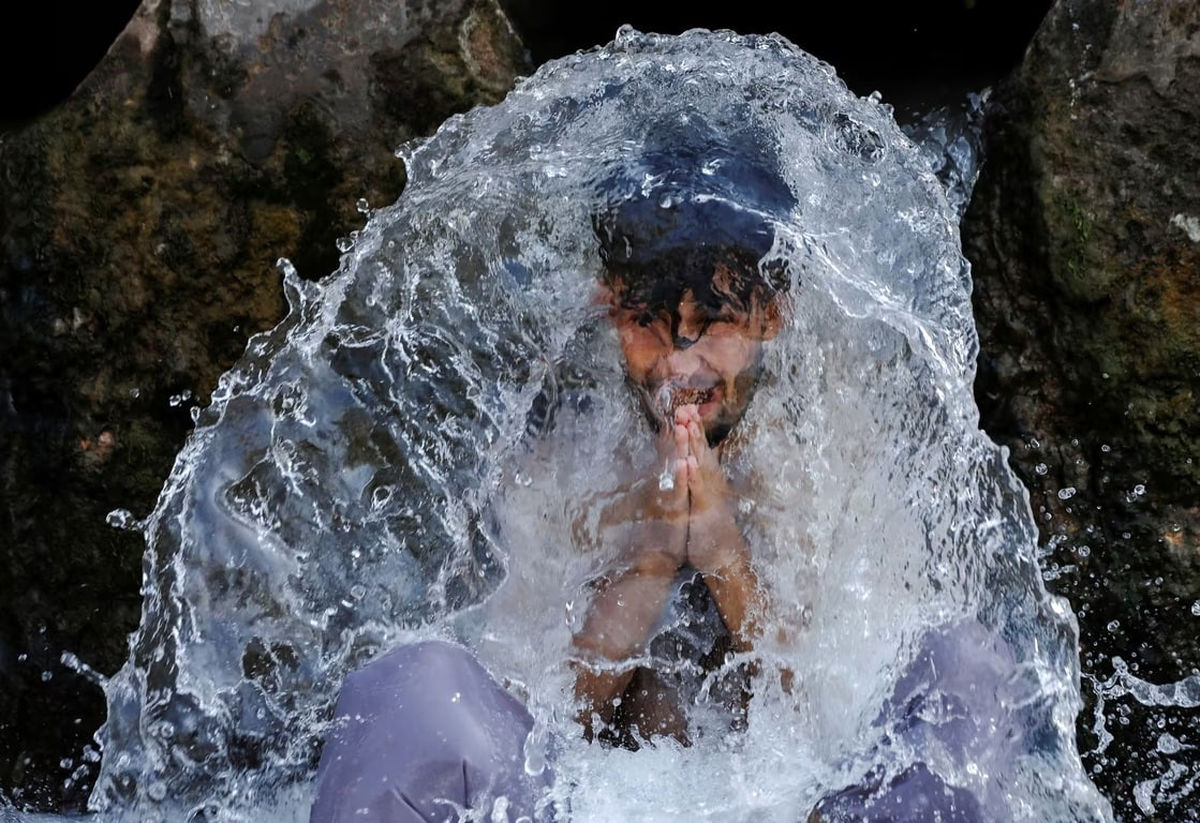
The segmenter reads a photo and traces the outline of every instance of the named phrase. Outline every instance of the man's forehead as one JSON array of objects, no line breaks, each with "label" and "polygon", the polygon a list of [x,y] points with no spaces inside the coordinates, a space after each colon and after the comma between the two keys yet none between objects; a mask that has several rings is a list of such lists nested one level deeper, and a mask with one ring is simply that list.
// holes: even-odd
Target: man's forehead
[{"label": "man's forehead", "polygon": [[631,304],[678,304],[688,296],[696,302],[707,305],[728,305],[738,308],[744,307],[756,293],[768,291],[768,286],[756,270],[752,271],[723,262],[691,267],[681,271],[682,261],[664,261],[652,271],[629,272],[618,268],[608,270],[605,282],[621,302]]}]

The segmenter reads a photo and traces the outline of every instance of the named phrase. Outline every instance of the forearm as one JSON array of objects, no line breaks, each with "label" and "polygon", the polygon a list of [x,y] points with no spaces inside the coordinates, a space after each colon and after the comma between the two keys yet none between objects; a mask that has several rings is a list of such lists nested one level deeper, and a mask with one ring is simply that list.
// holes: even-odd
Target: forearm
[{"label": "forearm", "polygon": [[666,554],[647,552],[640,554],[631,567],[600,583],[598,592],[590,606],[582,629],[573,639],[573,645],[580,654],[574,665],[576,673],[576,697],[583,701],[586,716],[595,711],[605,718],[611,713],[611,701],[623,692],[633,675],[634,667],[618,665],[644,651],[650,633],[662,612],[678,567],[678,561]]},{"label": "forearm", "polygon": [[716,511],[702,522],[694,522],[689,541],[689,559],[702,575],[725,624],[732,636],[735,649],[742,652],[751,649],[760,632],[758,620],[764,610],[765,598],[750,561],[750,550],[730,511]]}]

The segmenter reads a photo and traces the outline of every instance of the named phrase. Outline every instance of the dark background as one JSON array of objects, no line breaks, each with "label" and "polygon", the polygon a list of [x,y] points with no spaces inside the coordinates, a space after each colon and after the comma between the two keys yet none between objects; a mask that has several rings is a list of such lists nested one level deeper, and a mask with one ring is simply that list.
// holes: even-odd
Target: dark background
[{"label": "dark background", "polygon": [[694,27],[729,28],[744,34],[778,32],[813,54],[832,64],[851,89],[863,96],[878,89],[902,118],[914,108],[926,111],[939,104],[957,102],[969,91],[976,91],[1000,79],[1018,64],[1033,33],[1051,5],[1050,0],[889,0],[814,2],[768,2],[740,0],[716,4],[638,0],[608,0],[596,3],[563,3],[559,0],[502,0],[529,48],[535,63],[610,40],[620,24],[628,23],[640,30],[675,34]]},{"label": "dark background", "polygon": [[[966,93],[994,83],[1018,63],[1035,28],[1050,6],[1050,0],[896,0],[885,2],[752,2],[745,0],[710,5],[674,0],[602,0],[590,3],[555,0],[502,0],[529,48],[535,63],[611,40],[618,26],[627,22],[644,31],[677,33],[692,27],[729,28],[745,33],[778,31],[808,51],[833,64],[852,89],[864,95],[878,89],[902,119],[913,111],[959,101]],[[11,128],[64,100],[102,56],[138,6],[136,0],[69,0],[65,2],[3,0],[0,20],[0,129]]]}]

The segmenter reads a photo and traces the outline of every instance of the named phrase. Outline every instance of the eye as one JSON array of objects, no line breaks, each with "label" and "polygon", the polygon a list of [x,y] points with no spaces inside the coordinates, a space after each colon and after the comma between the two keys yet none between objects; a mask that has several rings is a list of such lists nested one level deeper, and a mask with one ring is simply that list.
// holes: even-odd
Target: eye
[{"label": "eye", "polygon": [[731,307],[724,307],[720,310],[709,314],[707,318],[708,323],[738,324],[744,320],[744,314],[741,312]]}]

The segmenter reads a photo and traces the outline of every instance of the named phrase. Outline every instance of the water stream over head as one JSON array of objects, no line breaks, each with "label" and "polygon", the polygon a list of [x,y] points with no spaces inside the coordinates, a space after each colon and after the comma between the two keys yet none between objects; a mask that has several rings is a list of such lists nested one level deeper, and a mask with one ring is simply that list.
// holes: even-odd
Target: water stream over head
[{"label": "water stream over head", "polygon": [[[885,781],[917,764],[970,794],[994,820],[1107,820],[1107,806],[1081,771],[1073,736],[1079,702],[1076,628],[1068,604],[1043,590],[1026,495],[979,426],[971,389],[977,345],[955,213],[928,164],[879,102],[851,95],[830,68],[780,38],[698,32],[666,38],[623,31],[612,45],[545,65],[497,106],[450,119],[431,139],[403,150],[410,183],[398,203],[375,211],[334,274],[314,284],[283,268],[291,312],[276,329],[253,338],[242,361],[223,378],[146,523],[145,608],[128,665],[105,685],[110,710],[93,806],[108,816],[171,820],[305,819],[312,772],[343,677],[393,645],[436,636],[464,643],[534,714],[529,768],[553,760],[555,800],[576,820],[804,820],[820,798],[855,784]],[[615,558],[604,508],[629,474],[654,472],[658,457],[644,403],[631,388],[608,306],[599,298],[603,245],[627,264],[645,250],[686,263],[736,244],[783,293],[779,332],[763,345],[760,377],[744,416],[731,425],[724,469],[739,479],[738,519],[770,603],[744,728],[736,732],[703,701],[689,710],[690,747],[663,739],[636,752],[585,743],[576,724],[569,657],[597,575]],[[954,702],[954,672],[936,671],[942,648],[968,672],[987,668],[982,708]],[[785,690],[777,673],[791,670],[797,685]]]}]

